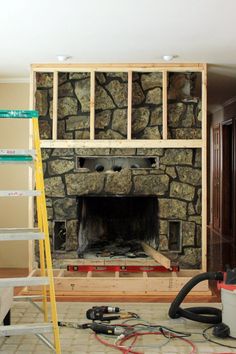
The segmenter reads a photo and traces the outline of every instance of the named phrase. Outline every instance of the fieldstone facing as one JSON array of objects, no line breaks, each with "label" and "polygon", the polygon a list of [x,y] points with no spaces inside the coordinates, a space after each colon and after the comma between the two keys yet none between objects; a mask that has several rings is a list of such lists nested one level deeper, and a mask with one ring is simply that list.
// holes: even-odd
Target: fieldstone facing
[{"label": "fieldstone facing", "polygon": [[161,135],[157,126],[155,127],[146,127],[144,130],[142,135],[142,139],[161,139]]},{"label": "fieldstone facing", "polygon": [[52,135],[52,123],[51,119],[49,120],[39,120],[40,139],[51,139]]},{"label": "fieldstone facing", "polygon": [[62,198],[54,200],[53,201],[54,216],[56,220],[75,219],[77,218],[77,206],[76,199],[74,198],[70,198],[64,197],[66,198]]},{"label": "fieldstone facing", "polygon": [[176,168],[180,181],[183,182],[196,186],[200,186],[201,184],[201,170],[197,169],[193,169],[192,167],[187,167],[177,166]]},{"label": "fieldstone facing", "polygon": [[74,250],[78,245],[78,240],[77,242],[78,236],[78,221],[77,219],[75,220],[68,220],[66,224],[67,231],[66,248],[67,251]]},{"label": "fieldstone facing", "polygon": [[74,95],[74,93],[72,85],[70,82],[68,82],[63,84],[58,87],[58,97],[67,97],[65,96],[73,97]]},{"label": "fieldstone facing", "polygon": [[194,246],[195,238],[195,223],[193,222],[182,222],[182,242],[183,246]]},{"label": "fieldstone facing", "polygon": [[119,108],[126,107],[127,107],[128,100],[127,102],[128,95],[128,85],[120,82],[121,81],[116,80],[112,80],[106,87],[107,89],[111,94],[115,103]]},{"label": "fieldstone facing", "polygon": [[81,129],[88,129],[90,125],[89,117],[87,116],[70,116],[72,117],[68,117],[68,118],[66,121],[66,130],[69,131],[73,131]]},{"label": "fieldstone facing", "polygon": [[106,176],[105,188],[104,189],[106,193],[116,195],[126,195],[130,193],[132,185],[131,176],[131,172],[129,169],[125,169],[120,172],[113,172],[111,173]]},{"label": "fieldstone facing", "polygon": [[163,174],[164,175],[152,175],[144,176],[140,175],[134,177],[134,193],[137,194],[141,193],[142,194],[153,195],[157,195],[161,196],[165,194],[168,190],[169,186],[169,178],[168,176]]},{"label": "fieldstone facing", "polygon": [[95,104],[95,109],[98,110],[104,110],[116,108],[111,98],[103,87],[99,85],[96,85],[95,89],[96,93],[95,92],[96,97]]},{"label": "fieldstone facing", "polygon": [[43,90],[37,90],[35,96],[36,106],[36,110],[38,110],[39,116],[45,116],[47,115],[49,106],[48,105],[47,91]]},{"label": "fieldstone facing", "polygon": [[119,109],[114,111],[112,123],[112,129],[119,132],[120,133],[125,136],[127,136],[127,110],[125,109]]},{"label": "fieldstone facing", "polygon": [[187,213],[186,206],[187,206],[186,202],[180,201],[176,199],[159,199],[159,216],[160,218],[173,219],[178,219],[185,220],[186,218],[186,211]]},{"label": "fieldstone facing", "polygon": [[[184,149],[178,148],[180,149],[166,149],[164,156],[160,158],[160,163],[170,165],[177,165],[175,166],[182,165],[192,165],[192,161],[193,153],[192,149]],[[182,170],[183,172],[185,168],[182,168]],[[185,180],[182,182],[186,182]]]},{"label": "fieldstone facing", "polygon": [[47,197],[64,197],[65,195],[64,185],[60,176],[56,176],[58,177],[45,178],[44,180],[45,184],[45,193]]},{"label": "fieldstone facing", "polygon": [[[160,168],[156,170],[132,170],[130,179],[122,184],[122,188],[131,182],[130,195],[135,194],[135,187],[134,178],[165,178],[167,184],[163,183],[163,193],[161,184],[150,189],[157,188],[158,208],[160,217],[160,248],[168,250],[168,220],[181,220],[183,236],[183,254],[169,255],[172,259],[179,261],[181,266],[194,268],[197,258],[193,255],[192,261],[187,249],[201,248],[201,201],[200,197],[201,175],[201,154],[200,149],[149,149],[128,149],[111,151],[113,149],[68,149],[68,152],[60,149],[55,149],[51,151],[46,151],[44,155],[44,170],[46,179],[58,177],[57,184],[60,180],[63,193],[67,190],[70,179],[68,175],[75,174],[72,158],[68,160],[64,157],[100,155],[105,156],[112,154],[119,156],[125,155],[154,156],[160,156]],[[89,77],[90,73],[64,73],[59,75],[59,94],[60,108],[58,126],[58,136],[62,139],[89,139]],[[102,97],[95,97],[96,107],[96,117],[100,117],[95,122],[95,136],[104,139],[123,139],[126,134],[126,130],[120,115],[127,99],[123,96],[123,88],[127,87],[127,73],[96,73],[96,93]],[[145,111],[148,119],[137,124],[137,132],[132,132],[132,137],[139,139],[160,139],[162,132],[162,73],[133,73],[133,111],[140,110]],[[168,115],[169,127],[168,136],[172,138],[197,138],[201,136],[201,101],[190,97],[190,75],[180,78],[186,81],[182,98],[175,96],[175,102],[168,102]],[[41,113],[45,114],[41,120],[42,133],[45,139],[51,138],[52,121],[47,116],[49,112],[52,117],[52,74],[45,74],[41,79],[41,84],[39,91],[38,103],[41,107]],[[95,184],[98,188],[94,191],[94,186],[90,179],[91,172],[85,171],[78,177],[84,176],[85,192],[103,195],[111,194],[105,191],[105,183],[112,175],[100,173],[98,179],[104,181],[100,185],[98,180]],[[55,207],[59,216],[60,203],[64,202],[64,197],[52,196],[49,213],[50,218],[55,217]],[[71,198],[67,197],[73,205],[68,210],[76,225],[76,198],[77,192]],[[140,194],[148,195],[147,185],[143,183],[140,187]],[[78,88],[85,85],[84,96]],[[72,249],[76,250],[77,240],[76,238]],[[72,116],[83,117],[80,122]],[[191,192],[191,201],[188,193],[184,194],[187,190]],[[121,177],[121,173],[112,173],[118,176],[117,179]],[[58,160],[67,160],[66,165]],[[66,214],[66,220],[69,221],[70,216]],[[195,226],[194,239],[193,235],[193,224]],[[59,161],[53,163],[52,158]],[[73,183],[78,183],[77,177]],[[167,208],[173,208],[173,213]],[[56,181],[51,181],[52,186]],[[166,210],[161,210],[164,205]],[[171,80],[172,84],[177,80]],[[77,86],[77,94],[74,92]],[[50,178],[50,174],[56,174]],[[61,214],[65,215],[66,210]]]},{"label": "fieldstone facing", "polygon": [[172,182],[170,186],[170,196],[175,198],[182,199],[189,201],[191,201],[194,199],[195,189],[195,188],[187,184],[178,182]]},{"label": "fieldstone facing", "polygon": [[149,117],[149,110],[146,108],[139,108],[137,109],[133,109],[132,116],[132,134],[134,134],[134,135],[142,131],[148,125]]},{"label": "fieldstone facing", "polygon": [[103,175],[96,172],[88,174],[73,173],[65,175],[65,179],[67,191],[67,194],[76,196],[78,195],[97,194],[101,192],[103,188],[104,182],[104,175]]},{"label": "fieldstone facing", "polygon": [[84,139],[89,139],[90,137],[90,133],[87,129],[87,132],[86,130],[83,130],[79,131],[75,131],[75,139],[79,139],[77,140]]},{"label": "fieldstone facing", "polygon": [[58,99],[58,117],[59,119],[69,115],[76,115],[77,113],[78,108],[78,104],[76,99],[72,97],[64,97]]},{"label": "fieldstone facing", "polygon": [[53,176],[54,175],[63,174],[75,168],[74,160],[70,160],[62,159],[64,160],[58,159],[47,162],[49,163],[48,164],[48,171],[49,175]]},{"label": "fieldstone facing", "polygon": [[75,83],[75,93],[81,105],[81,111],[84,112],[89,112],[90,110],[90,79],[83,79],[85,80],[80,80]]},{"label": "fieldstone facing", "polygon": [[145,99],[145,96],[142,90],[140,85],[136,82],[134,82],[132,86],[132,103],[134,106],[142,104]]},{"label": "fieldstone facing", "polygon": [[162,73],[160,72],[151,72],[153,73],[142,74],[141,77],[141,83],[143,90],[147,90],[153,88],[157,86],[162,87]]},{"label": "fieldstone facing", "polygon": [[146,103],[148,103],[158,105],[162,103],[162,90],[159,88],[155,88],[155,89],[148,91],[146,98]]},{"label": "fieldstone facing", "polygon": [[95,128],[98,129],[103,129],[107,127],[109,125],[111,117],[111,112],[110,110],[106,110],[96,114],[95,121]]},{"label": "fieldstone facing", "polygon": [[52,88],[53,84],[53,74],[51,73],[43,73],[37,72],[36,74],[37,88]]}]

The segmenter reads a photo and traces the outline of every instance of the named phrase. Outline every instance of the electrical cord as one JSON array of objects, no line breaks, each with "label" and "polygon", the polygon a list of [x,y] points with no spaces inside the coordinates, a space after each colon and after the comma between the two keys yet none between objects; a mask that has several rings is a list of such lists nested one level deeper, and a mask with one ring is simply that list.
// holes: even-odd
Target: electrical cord
[{"label": "electrical cord", "polygon": [[[136,332],[134,333],[129,335],[124,338],[120,341],[120,345],[124,344],[126,341],[134,337],[138,337],[148,335],[162,335],[162,333],[160,332]],[[190,354],[195,354],[197,353],[197,349],[193,342],[185,338],[180,337],[176,336],[175,335],[171,333],[171,337],[179,339],[185,342],[191,346],[192,348]],[[140,352],[139,354],[141,354]]]},{"label": "electrical cord", "polygon": [[208,330],[214,327],[214,325],[212,326],[210,326],[204,329],[202,333],[203,337],[209,342],[216,344],[220,346],[226,347],[232,349],[236,349],[236,346],[232,346],[224,344],[220,342],[215,341],[209,338],[208,334],[207,333]]}]

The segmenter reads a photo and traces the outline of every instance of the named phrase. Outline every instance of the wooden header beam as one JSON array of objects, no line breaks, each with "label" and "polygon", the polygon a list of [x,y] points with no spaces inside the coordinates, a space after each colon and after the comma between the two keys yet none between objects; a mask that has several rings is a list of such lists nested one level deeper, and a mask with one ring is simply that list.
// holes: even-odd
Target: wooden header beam
[{"label": "wooden header beam", "polygon": [[203,63],[171,63],[167,64],[161,63],[134,63],[100,64],[77,64],[73,63],[61,64],[55,63],[53,64],[32,64],[31,67],[32,71],[41,72],[52,72],[56,70],[64,72],[89,72],[92,70],[102,72],[102,71],[107,72],[129,72],[130,70],[135,71],[150,71],[148,72],[163,70],[171,71],[175,72],[182,71],[203,72],[205,67]]},{"label": "wooden header beam", "polygon": [[54,140],[56,141],[50,140],[41,140],[41,147],[44,148],[202,148],[202,140],[178,140],[174,139],[164,140],[145,140],[141,139],[125,140],[127,139],[119,140],[111,140],[96,139],[92,140]]}]

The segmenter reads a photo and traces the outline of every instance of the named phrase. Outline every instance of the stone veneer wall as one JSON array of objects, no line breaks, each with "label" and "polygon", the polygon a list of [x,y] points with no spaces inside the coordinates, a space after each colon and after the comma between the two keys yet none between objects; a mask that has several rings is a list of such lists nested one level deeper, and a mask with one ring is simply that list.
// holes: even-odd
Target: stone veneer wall
[{"label": "stone veneer wall", "polygon": [[[198,268],[201,264],[201,168],[200,149],[78,149],[44,149],[43,154],[47,204],[50,229],[50,236],[52,236],[52,222],[56,220],[66,220],[68,237],[65,252],[70,258],[70,252],[77,249],[78,226],[76,197],[88,193],[102,195],[111,194],[136,195],[156,195],[158,199],[159,215],[159,229],[160,239],[159,250],[167,253],[170,258],[177,260],[183,268]],[[178,139],[201,139],[201,105],[199,88],[199,75],[194,73],[168,73],[168,137]],[[96,73],[95,114],[95,139],[126,139],[127,95],[127,73]],[[59,73],[58,102],[58,139],[89,139],[89,104],[90,80],[89,73]],[[132,139],[162,139],[162,73],[133,73],[132,118]],[[99,173],[95,172],[79,172],[75,170],[75,156],[106,156],[110,155],[125,156],[160,156],[160,169],[125,169],[120,172]],[[40,135],[42,139],[52,139],[52,129],[53,73],[37,73],[36,108],[39,112]],[[183,253],[168,252],[168,220],[182,220]]]},{"label": "stone veneer wall", "polygon": [[[201,156],[200,149],[43,149],[43,159],[48,213],[50,228],[50,236],[52,236],[52,220],[67,220],[67,234],[66,251],[77,251],[78,227],[77,196],[91,195],[156,195],[158,199],[159,243],[159,250],[167,253],[172,260],[178,261],[182,268],[199,268],[201,263]],[[75,156],[98,155],[105,156],[159,156],[160,164],[158,169],[125,169],[120,172],[109,171],[100,173],[81,169],[80,173],[75,168]],[[182,220],[182,244],[183,248],[181,253],[168,252],[168,220]]]},{"label": "stone veneer wall", "polygon": [[[95,139],[125,139],[127,135],[127,110],[128,80],[127,73],[96,73],[95,112]],[[59,73],[58,102],[58,139],[89,139],[89,132],[90,122],[89,118],[90,110],[90,73]],[[196,139],[201,138],[201,106],[199,98],[193,96],[197,80],[196,74],[180,74],[170,73],[169,77],[168,100],[168,137],[178,139]],[[162,139],[162,73],[133,73],[132,102],[132,139]],[[42,139],[51,139],[52,135],[53,74],[49,73],[37,73],[36,109],[40,112],[40,135]]]}]

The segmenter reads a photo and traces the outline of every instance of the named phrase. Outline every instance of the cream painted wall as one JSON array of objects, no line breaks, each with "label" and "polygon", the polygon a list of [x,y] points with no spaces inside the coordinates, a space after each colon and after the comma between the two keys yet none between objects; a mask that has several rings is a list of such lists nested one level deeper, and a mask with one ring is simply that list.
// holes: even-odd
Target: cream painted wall
[{"label": "cream painted wall", "polygon": [[[28,148],[29,140],[29,121],[25,120],[20,120],[0,119],[0,148]],[[28,227],[28,198],[0,198],[0,227]],[[0,84],[0,109],[29,109],[29,84],[21,83]],[[0,267],[14,267],[23,268],[28,267],[29,261],[29,245],[27,241],[17,241],[13,242],[0,242]],[[28,182],[29,168],[27,165],[0,165],[0,189],[27,189],[29,181]]]}]

